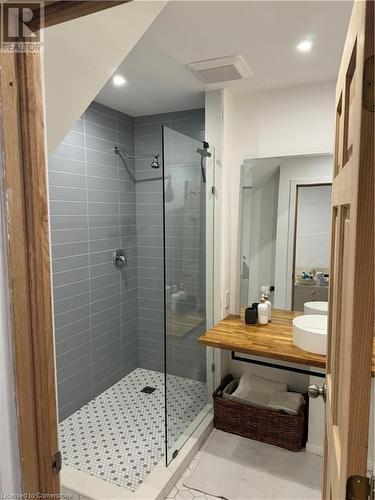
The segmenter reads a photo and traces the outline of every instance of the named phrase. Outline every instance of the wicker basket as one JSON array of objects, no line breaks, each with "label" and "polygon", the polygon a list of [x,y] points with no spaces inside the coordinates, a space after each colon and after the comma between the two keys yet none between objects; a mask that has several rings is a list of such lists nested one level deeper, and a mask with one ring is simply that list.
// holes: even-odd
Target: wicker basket
[{"label": "wicker basket", "polygon": [[308,410],[308,399],[305,394],[305,403],[298,415],[292,415],[266,408],[262,408],[244,404],[222,397],[222,392],[229,382],[233,380],[233,376],[229,375],[224,378],[219,388],[213,393],[214,407],[214,425],[217,429],[288,449],[294,451],[301,451],[306,444],[307,434]]}]

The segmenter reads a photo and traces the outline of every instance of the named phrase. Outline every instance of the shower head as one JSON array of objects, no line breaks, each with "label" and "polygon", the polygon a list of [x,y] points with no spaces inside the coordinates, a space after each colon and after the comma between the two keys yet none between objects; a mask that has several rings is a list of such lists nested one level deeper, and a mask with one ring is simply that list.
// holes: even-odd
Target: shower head
[{"label": "shower head", "polygon": [[196,152],[200,154],[202,157],[203,158],[211,157],[211,153],[209,152],[205,149],[198,148]]},{"label": "shower head", "polygon": [[[153,157],[142,155],[132,155],[125,149],[118,146],[114,146],[114,149],[113,149],[115,153],[120,155],[121,157],[121,153],[124,153],[127,158],[131,160],[144,159],[152,158]],[[151,167],[156,169],[160,167],[159,158],[160,154],[155,154],[153,158],[151,163]]]},{"label": "shower head", "polygon": [[160,167],[159,158],[159,154],[156,154],[154,157],[152,162],[151,163],[151,167],[155,169],[161,168]]},{"label": "shower head", "polygon": [[203,149],[201,148],[197,148],[196,152],[201,155],[201,172],[203,183],[206,183],[205,163],[205,159],[210,157],[212,156],[210,152],[208,151],[209,145],[205,140],[203,143]]}]

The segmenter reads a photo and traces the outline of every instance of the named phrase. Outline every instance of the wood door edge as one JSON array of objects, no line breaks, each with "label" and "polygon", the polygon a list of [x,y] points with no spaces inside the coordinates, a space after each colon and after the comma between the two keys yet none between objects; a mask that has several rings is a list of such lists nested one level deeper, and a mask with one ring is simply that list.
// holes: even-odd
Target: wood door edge
[{"label": "wood door edge", "polygon": [[49,264],[49,238],[47,220],[41,207],[48,206],[46,183],[44,129],[44,109],[41,80],[40,54],[8,54],[0,53],[0,91],[2,118],[1,140],[3,151],[3,169],[5,202],[5,214],[8,237],[8,267],[13,358],[18,425],[20,462],[23,493],[31,494],[42,493],[59,493],[59,476],[52,474],[51,462],[52,456],[57,450],[57,416],[52,326],[51,287]]}]

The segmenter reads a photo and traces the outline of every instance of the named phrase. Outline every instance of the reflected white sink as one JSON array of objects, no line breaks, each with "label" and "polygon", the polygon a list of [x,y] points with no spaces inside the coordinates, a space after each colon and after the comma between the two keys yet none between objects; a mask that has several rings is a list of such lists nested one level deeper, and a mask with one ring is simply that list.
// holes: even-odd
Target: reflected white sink
[{"label": "reflected white sink", "polygon": [[319,315],[302,315],[304,316],[299,316],[293,319],[293,341],[296,346],[308,352],[325,355],[327,351],[327,316]]},{"label": "reflected white sink", "polygon": [[307,315],[328,315],[328,302],[326,301],[315,301],[317,302],[311,301],[313,302],[305,302],[304,305],[304,314]]}]

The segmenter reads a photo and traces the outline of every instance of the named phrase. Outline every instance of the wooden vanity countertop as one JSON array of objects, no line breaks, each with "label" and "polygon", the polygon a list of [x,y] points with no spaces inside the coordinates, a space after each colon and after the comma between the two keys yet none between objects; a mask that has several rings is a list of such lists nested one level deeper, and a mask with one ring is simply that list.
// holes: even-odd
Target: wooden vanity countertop
[{"label": "wooden vanity countertop", "polygon": [[[199,337],[198,341],[207,346],[253,355],[288,362],[314,367],[325,368],[327,356],[309,353],[295,346],[293,342],[292,323],[293,318],[303,314],[304,313],[272,309],[272,322],[267,325],[246,325],[241,321],[239,316],[234,315],[230,315]],[[373,356],[372,373],[374,376],[375,368],[375,358],[373,349]]]}]

